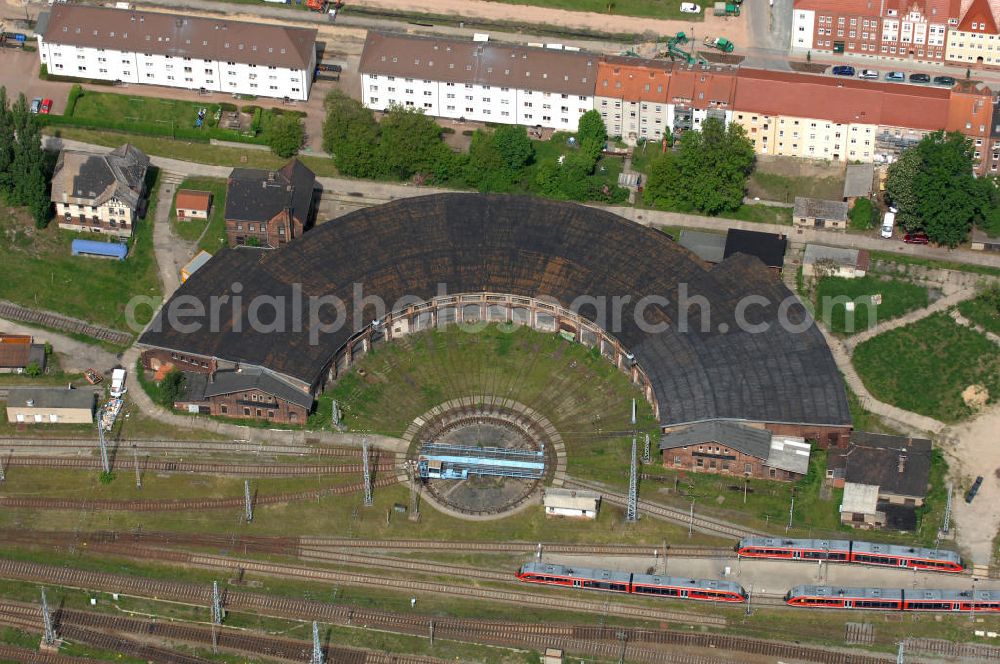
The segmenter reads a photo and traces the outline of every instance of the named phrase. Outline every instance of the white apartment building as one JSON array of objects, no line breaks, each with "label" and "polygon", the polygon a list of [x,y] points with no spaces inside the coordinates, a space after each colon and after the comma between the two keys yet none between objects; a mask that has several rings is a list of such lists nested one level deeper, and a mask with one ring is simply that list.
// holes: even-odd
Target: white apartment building
[{"label": "white apartment building", "polygon": [[132,10],[58,3],[40,17],[37,29],[39,57],[50,73],[55,75],[268,97],[307,101],[316,64],[315,30],[260,23],[251,23]]},{"label": "white apartment building", "polygon": [[599,58],[593,54],[535,46],[509,46],[480,41],[467,41],[369,32],[359,66],[362,82],[362,100],[369,109],[384,110],[394,104],[423,110],[427,115],[455,119],[542,127],[575,132],[581,115],[594,107],[594,86]]}]

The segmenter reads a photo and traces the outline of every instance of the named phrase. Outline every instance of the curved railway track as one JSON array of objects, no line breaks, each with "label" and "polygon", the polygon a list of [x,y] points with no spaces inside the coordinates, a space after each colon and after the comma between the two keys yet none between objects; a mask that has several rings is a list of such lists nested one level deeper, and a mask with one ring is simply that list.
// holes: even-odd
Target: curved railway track
[{"label": "curved railway track", "polygon": [[[259,464],[195,462],[176,461],[143,457],[139,462],[140,470],[151,472],[178,472],[223,475],[235,475],[258,478],[265,477],[288,477],[336,474],[362,474],[362,464]],[[65,468],[74,468],[100,470],[102,466],[99,458],[27,456],[12,456],[6,464],[4,468],[19,467]],[[383,461],[371,466],[372,472],[392,472],[395,467],[394,463]],[[121,468],[130,466],[131,459],[121,459],[117,466]]]},{"label": "curved railway track", "polygon": [[[188,511],[222,509],[241,509],[245,506],[244,497],[206,499],[129,501],[96,500],[57,498],[31,498],[11,496],[0,496],[0,506],[8,508],[24,508],[50,510],[81,510],[147,512]],[[270,494],[257,494],[253,502],[255,506],[279,504],[319,498],[332,495],[345,495],[363,491],[364,483],[357,483],[348,485],[305,491]],[[399,482],[395,476],[377,478],[372,484],[375,488],[390,486]]]}]

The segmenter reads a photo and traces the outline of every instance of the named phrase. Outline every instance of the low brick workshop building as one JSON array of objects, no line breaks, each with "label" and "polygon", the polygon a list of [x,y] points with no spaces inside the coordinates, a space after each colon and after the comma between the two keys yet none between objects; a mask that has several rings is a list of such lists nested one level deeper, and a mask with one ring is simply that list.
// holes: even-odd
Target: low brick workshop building
[{"label": "low brick workshop building", "polygon": [[0,373],[23,373],[31,365],[37,365],[39,371],[44,373],[46,366],[45,344],[35,344],[32,337],[28,335],[14,335],[0,334]]},{"label": "low brick workshop building", "polygon": [[304,424],[313,405],[313,396],[286,383],[265,370],[243,369],[239,371],[220,371],[213,374],[185,373],[185,394],[182,401],[175,403],[175,407],[193,413],[213,415],[238,419],[264,420],[284,424]]},{"label": "low brick workshop building", "polygon": [[235,168],[228,179],[226,202],[224,216],[229,246],[257,246],[267,248],[278,248],[303,234],[311,222],[316,175],[298,160],[294,159],[277,171]]},{"label": "low brick workshop building", "polygon": [[808,472],[810,445],[800,438],[773,435],[768,430],[727,421],[702,422],[665,435],[660,440],[659,448],[663,454],[663,462],[666,467],[700,472],[717,473],[765,479],[792,481],[798,480]]}]

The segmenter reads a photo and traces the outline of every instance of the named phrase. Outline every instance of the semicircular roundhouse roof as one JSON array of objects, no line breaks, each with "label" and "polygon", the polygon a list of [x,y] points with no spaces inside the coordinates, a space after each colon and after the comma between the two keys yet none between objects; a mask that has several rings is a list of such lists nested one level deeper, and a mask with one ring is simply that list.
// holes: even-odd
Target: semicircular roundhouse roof
[{"label": "semicircular roundhouse roof", "polygon": [[[324,224],[278,251],[224,250],[180,287],[173,297],[192,296],[202,299],[232,293],[233,281],[242,284],[243,309],[255,295],[291,296],[293,284],[301,284],[303,296],[336,295],[347,304],[348,325],[321,337],[320,344],[309,344],[308,318],[300,331],[293,331],[290,305],[284,332],[261,333],[247,329],[235,333],[227,323],[217,332],[146,331],[141,344],[258,365],[313,384],[336,351],[374,316],[369,310],[356,321],[350,304],[356,283],[369,295],[379,295],[390,307],[404,295],[427,300],[439,294],[439,283],[450,293],[491,292],[554,298],[566,307],[580,296],[629,298],[622,307],[621,325],[616,328],[610,314],[597,322],[629,348],[650,378],[664,425],[728,417],[758,421],[845,425],[851,421],[841,376],[817,326],[793,333],[776,324],[779,304],[791,294],[757,258],[738,254],[711,268],[663,234],[595,208],[528,197],[468,194],[441,194],[402,200],[356,212]],[[752,333],[738,330],[735,311],[740,298],[753,294],[769,299],[770,307],[749,306],[746,321],[769,324],[767,331]],[[645,320],[670,326],[661,334],[643,331],[633,317],[637,302],[650,295],[667,298],[669,304],[645,307]],[[678,307],[682,287],[691,301],[700,295],[710,306],[710,329],[701,331],[698,306]],[[804,321],[807,314],[797,300],[786,315],[792,323]],[[677,331],[681,310],[686,311],[695,331]],[[583,306],[579,313],[594,321],[594,307]]]}]

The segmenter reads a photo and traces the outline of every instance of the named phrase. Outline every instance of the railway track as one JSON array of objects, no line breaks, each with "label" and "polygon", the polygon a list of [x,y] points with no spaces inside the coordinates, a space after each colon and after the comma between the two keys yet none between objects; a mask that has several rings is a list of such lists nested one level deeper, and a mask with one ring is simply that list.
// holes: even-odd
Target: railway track
[{"label": "railway track", "polygon": [[[702,517],[692,517],[690,513],[679,509],[639,499],[638,506],[640,515],[644,514],[662,520],[684,525],[691,525],[694,529],[708,534],[717,535],[738,539],[762,534],[728,523]],[[628,498],[622,494],[612,492],[603,487],[574,479],[567,479],[564,485],[568,487],[576,487],[596,491],[602,494],[602,500],[621,507],[626,507]]]},{"label": "railway track", "polygon": [[5,301],[0,303],[0,318],[4,318],[17,321],[37,324],[52,329],[72,332],[123,346],[131,345],[132,335],[127,333],[87,323],[83,321],[52,313],[30,309]]},{"label": "railway track", "polygon": [[[360,457],[360,447],[328,447],[319,445],[287,443],[260,443],[244,440],[222,441],[125,439],[111,442],[112,449],[125,450],[135,445],[137,451],[144,452],[179,453],[200,455],[215,454],[223,454],[229,457],[239,454],[281,456],[303,456]],[[58,450],[64,452],[77,452],[91,454],[98,448],[94,439],[60,438],[1,438],[0,443],[0,450],[38,454],[39,448]]]},{"label": "railway track", "polygon": [[[24,508],[50,510],[79,510],[149,512],[186,511],[244,508],[245,500],[243,496],[227,498],[175,500],[155,500],[145,501],[137,500],[123,501],[56,498],[33,498],[10,496],[0,496],[0,506],[8,508]],[[364,487],[363,482],[348,485],[305,491],[270,494],[258,494],[254,500],[254,506],[279,504],[319,498],[332,495],[345,495],[363,491]],[[387,476],[376,479],[372,484],[375,488],[390,486],[399,482],[395,476]]]},{"label": "railway track", "polygon": [[[290,477],[341,474],[362,474],[362,464],[257,464],[184,462],[143,457],[139,462],[140,470],[151,472],[178,472],[221,475],[234,475],[257,478],[266,477]],[[12,456],[5,465],[7,469],[14,467],[71,468],[98,470],[102,468],[101,460],[97,458],[26,456]],[[373,472],[392,472],[395,467],[394,463],[384,461],[371,466]],[[127,460],[117,465],[120,467],[129,465]]]}]

